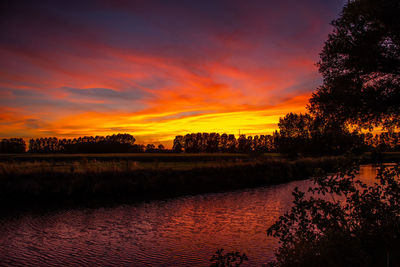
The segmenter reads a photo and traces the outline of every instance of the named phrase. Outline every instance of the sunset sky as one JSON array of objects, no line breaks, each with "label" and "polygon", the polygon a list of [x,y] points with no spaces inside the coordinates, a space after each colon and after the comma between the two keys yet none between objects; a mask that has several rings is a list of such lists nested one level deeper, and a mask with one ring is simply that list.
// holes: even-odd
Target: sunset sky
[{"label": "sunset sky", "polygon": [[196,132],[242,133],[250,135],[271,133],[276,127],[279,118],[289,112],[304,112],[310,94],[322,82],[315,65],[323,44],[332,28],[328,23],[338,16],[343,5],[344,0],[214,1],[159,1],[100,0],[96,1],[10,1],[0,9],[0,137],[22,137],[27,138],[43,136],[72,137],[87,135],[105,135],[115,133],[129,133],[135,136],[138,143],[159,143],[170,144],[175,135]]}]

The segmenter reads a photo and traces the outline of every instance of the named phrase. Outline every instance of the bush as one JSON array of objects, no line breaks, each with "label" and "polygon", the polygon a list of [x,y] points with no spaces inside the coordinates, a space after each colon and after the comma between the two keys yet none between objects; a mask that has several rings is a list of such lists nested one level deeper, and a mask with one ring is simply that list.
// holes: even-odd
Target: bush
[{"label": "bush", "polygon": [[211,262],[210,267],[237,267],[243,264],[244,261],[248,261],[246,254],[240,254],[239,252],[235,252],[223,253],[223,249],[218,249],[215,254],[214,254],[210,260]]},{"label": "bush", "polygon": [[380,167],[376,183],[370,187],[354,178],[358,169],[354,166],[335,175],[320,174],[314,178],[316,187],[308,189],[309,193],[301,192],[296,188],[293,193],[295,205],[268,229],[268,234],[278,238],[280,242],[280,247],[276,252],[276,260],[268,264],[272,266],[392,266],[400,266],[400,210],[400,200],[399,165],[392,167]]}]

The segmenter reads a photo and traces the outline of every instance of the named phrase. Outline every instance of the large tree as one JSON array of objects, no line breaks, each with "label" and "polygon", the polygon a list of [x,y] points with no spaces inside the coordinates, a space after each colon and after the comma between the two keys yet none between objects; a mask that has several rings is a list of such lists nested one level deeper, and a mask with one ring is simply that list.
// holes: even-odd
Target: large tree
[{"label": "large tree", "polygon": [[400,0],[354,0],[347,3],[343,9],[341,16],[332,22],[334,28],[327,40],[320,55],[320,60],[318,64],[319,70],[323,77],[323,84],[313,95],[310,101],[310,111],[315,114],[332,120],[350,123],[366,128],[371,128],[375,126],[383,126],[387,127],[400,126]]},{"label": "large tree", "polygon": [[317,155],[338,154],[342,154],[346,152],[358,152],[362,147],[361,137],[355,132],[351,133],[344,125],[335,121],[326,120],[320,117],[314,117],[309,114],[296,114],[290,113],[280,119],[278,125],[280,130],[275,135],[275,144],[279,152],[286,154],[293,155],[303,154],[304,155]]}]

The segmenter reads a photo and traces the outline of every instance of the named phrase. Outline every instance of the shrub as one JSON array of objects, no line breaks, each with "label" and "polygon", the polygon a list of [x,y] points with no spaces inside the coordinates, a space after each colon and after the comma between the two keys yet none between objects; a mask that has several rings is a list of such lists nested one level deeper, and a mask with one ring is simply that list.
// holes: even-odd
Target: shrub
[{"label": "shrub", "polygon": [[244,261],[248,261],[246,254],[240,254],[239,252],[235,252],[223,253],[223,249],[218,249],[215,254],[214,254],[210,260],[211,262],[210,267],[237,267],[241,265]]},{"label": "shrub", "polygon": [[399,266],[400,262],[400,214],[400,200],[399,165],[390,167],[380,167],[377,177],[377,182],[369,186],[355,179],[356,170],[355,166],[334,175],[319,174],[314,179],[316,186],[308,190],[308,194],[300,191],[296,188],[293,193],[295,205],[268,229],[268,234],[279,239],[280,246],[275,255],[277,259],[268,265],[273,266]]}]

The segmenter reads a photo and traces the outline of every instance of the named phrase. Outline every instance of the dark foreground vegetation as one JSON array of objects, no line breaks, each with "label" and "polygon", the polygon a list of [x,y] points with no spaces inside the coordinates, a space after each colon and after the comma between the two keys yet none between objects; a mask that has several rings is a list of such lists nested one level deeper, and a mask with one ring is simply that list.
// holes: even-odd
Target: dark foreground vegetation
[{"label": "dark foreground vegetation", "polygon": [[[318,64],[319,71],[323,78],[323,84],[316,89],[308,103],[309,115],[286,115],[286,122],[294,121],[293,131],[289,131],[287,147],[297,153],[304,148],[304,142],[295,142],[297,133],[299,140],[308,141],[314,139],[306,136],[308,126],[321,125],[323,134],[336,133],[330,136],[331,140],[321,150],[335,151],[335,146],[343,147],[347,142],[349,125],[359,130],[363,129],[370,130],[379,127],[388,131],[377,138],[368,133],[363,139],[363,143],[372,147],[371,156],[378,161],[384,161],[381,152],[389,147],[399,147],[398,133],[393,135],[400,126],[400,2],[396,0],[353,0],[346,3],[339,18],[332,22],[333,29],[323,47]],[[374,185],[368,186],[353,179],[357,167],[339,170],[336,175],[323,174],[315,178],[315,188],[310,188],[308,194],[297,189],[293,192],[294,199],[293,208],[268,229],[268,233],[280,240],[280,248],[275,252],[276,260],[270,263],[271,266],[400,266],[400,171],[398,165],[390,168],[381,168]],[[212,258],[212,266],[238,266],[243,263],[243,256],[238,252],[225,254],[220,254]],[[352,142],[352,150],[360,147],[356,137]]]},{"label": "dark foreground vegetation", "polygon": [[276,260],[270,263],[271,266],[400,266],[400,172],[399,165],[389,167],[381,166],[375,185],[369,186],[354,179],[358,166],[340,170],[336,175],[320,175],[314,178],[315,187],[308,189],[308,193],[299,191],[296,187],[293,193],[294,199],[294,205],[291,210],[279,218],[277,222],[268,229],[268,234],[278,238],[281,246],[276,252]]},{"label": "dark foreground vegetation", "polygon": [[295,160],[264,158],[248,161],[237,160],[229,161],[168,163],[154,162],[149,165],[142,165],[131,160],[102,162],[84,159],[79,162],[71,162],[64,165],[56,162],[10,162],[0,163],[0,201],[3,210],[7,208],[11,210],[19,208],[27,208],[52,206],[57,207],[68,205],[76,205],[80,206],[122,202],[200,193],[220,191],[288,182],[293,180],[309,178],[317,167],[330,172],[343,163],[343,157],[323,157],[321,158],[307,158]]}]

